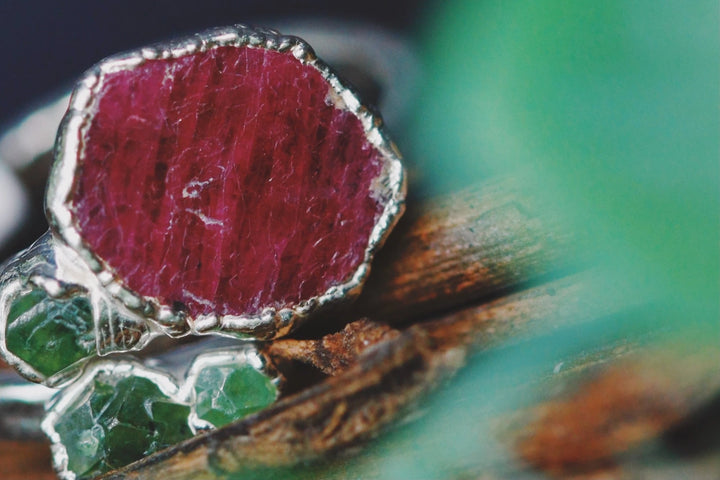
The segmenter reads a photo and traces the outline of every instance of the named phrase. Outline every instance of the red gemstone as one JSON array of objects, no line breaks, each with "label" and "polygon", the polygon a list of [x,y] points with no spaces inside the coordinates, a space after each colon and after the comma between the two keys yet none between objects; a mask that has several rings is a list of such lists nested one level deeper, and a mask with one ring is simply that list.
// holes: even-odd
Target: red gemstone
[{"label": "red gemstone", "polygon": [[163,305],[183,306],[191,317],[203,314],[257,314],[265,307],[281,308],[326,292],[329,287],[347,282],[363,262],[372,229],[385,207],[373,192],[373,184],[383,173],[382,154],[367,140],[362,124],[354,114],[333,104],[334,90],[314,66],[302,63],[291,54],[251,47],[221,47],[172,59],[149,60],[134,68],[105,74],[96,96],[94,113],[82,136],[76,179],[71,196],[78,229],[86,244],[111,267],[127,286],[143,296],[158,298]]}]

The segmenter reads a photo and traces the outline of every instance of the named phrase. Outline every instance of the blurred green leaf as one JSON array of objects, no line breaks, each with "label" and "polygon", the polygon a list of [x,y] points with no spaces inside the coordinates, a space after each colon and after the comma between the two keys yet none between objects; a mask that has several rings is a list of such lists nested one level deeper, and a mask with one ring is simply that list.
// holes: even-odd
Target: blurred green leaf
[{"label": "blurred green leaf", "polygon": [[718,2],[688,2],[620,1],[437,1],[418,32],[424,51],[426,81],[409,133],[407,154],[420,172],[419,188],[426,195],[460,188],[500,173],[535,178],[534,187],[567,221],[568,228],[585,234],[583,246],[606,274],[597,279],[597,291],[619,283],[643,307],[614,318],[604,318],[477,354],[452,382],[420,407],[425,417],[374,443],[360,455],[323,464],[263,473],[264,478],[476,478],[487,471],[505,473],[510,478],[539,478],[534,472],[523,469],[499,441],[494,422],[500,415],[530,404],[542,394],[540,384],[566,362],[581,359],[623,341],[704,348],[711,354],[717,351],[720,322],[720,161],[720,47]]},{"label": "blurred green leaf", "polygon": [[455,189],[490,175],[505,173],[532,176],[540,193],[554,202],[559,213],[569,219],[569,227],[592,239],[583,248],[596,254],[599,263],[618,266],[610,281],[625,281],[634,294],[666,299],[685,316],[717,323],[720,262],[720,161],[720,89],[720,55],[717,2],[589,1],[528,1],[472,1],[441,3],[427,15],[428,29],[423,33],[428,73],[423,98],[418,102],[411,156],[418,161],[426,192]]}]

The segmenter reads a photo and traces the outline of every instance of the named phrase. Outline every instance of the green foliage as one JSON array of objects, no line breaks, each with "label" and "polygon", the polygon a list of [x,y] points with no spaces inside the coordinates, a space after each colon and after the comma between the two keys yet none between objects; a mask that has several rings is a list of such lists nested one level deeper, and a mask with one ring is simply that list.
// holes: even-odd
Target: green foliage
[{"label": "green foliage", "polygon": [[[360,455],[320,465],[262,472],[258,478],[475,478],[495,468],[513,478],[536,478],[532,472],[514,469],[513,453],[502,444],[496,420],[543,396],[541,385],[558,369],[625,342],[664,345],[695,343],[699,348],[717,344],[720,282],[719,93],[720,55],[717,2],[589,1],[467,1],[437,2],[419,32],[425,66],[425,83],[404,148],[408,160],[417,166],[423,196],[452,191],[497,175],[519,175],[533,180],[535,192],[578,234],[580,246],[598,272],[596,291],[604,296],[606,287],[620,285],[628,297],[614,300],[641,306],[616,317],[601,319],[484,352],[474,357],[460,374],[422,406],[425,417],[376,442]],[[242,472],[231,478],[255,478],[253,472]]]},{"label": "green foliage", "polygon": [[720,124],[718,8],[717,2],[587,1],[564,2],[527,0],[514,2],[476,1],[441,3],[428,16],[428,29],[422,32],[428,79],[413,124],[410,158],[418,160],[426,192],[452,190],[495,174],[512,174],[533,178],[538,195],[550,201],[568,221],[568,228],[586,238],[583,249],[612,271],[608,280],[625,282],[631,295],[668,301],[668,308],[681,312],[676,321],[701,320],[717,324],[720,262],[720,173],[718,128]]}]

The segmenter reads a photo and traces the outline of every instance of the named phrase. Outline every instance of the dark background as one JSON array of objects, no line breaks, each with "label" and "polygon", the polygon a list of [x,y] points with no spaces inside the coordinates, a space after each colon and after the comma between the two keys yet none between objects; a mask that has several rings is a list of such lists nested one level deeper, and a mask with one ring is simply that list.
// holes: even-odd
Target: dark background
[{"label": "dark background", "polygon": [[408,0],[391,1],[365,0],[361,2],[268,0],[153,0],[98,1],[93,0],[59,1],[55,0],[0,1],[0,50],[2,58],[0,79],[0,125],[5,125],[59,91],[68,89],[82,72],[108,55],[168,38],[195,32],[210,27],[242,23],[271,27],[278,21],[316,19],[350,20],[376,25],[392,31],[406,31],[411,28],[424,2]]},{"label": "dark background", "polygon": [[[158,42],[199,32],[205,29],[241,23],[249,25],[281,29],[282,33],[296,33],[282,29],[282,25],[314,25],[321,22],[340,27],[340,31],[355,25],[401,37],[406,41],[418,30],[417,23],[426,2],[412,0],[347,2],[320,0],[129,0],[120,1],[76,0],[65,1],[47,0],[13,1],[0,0],[0,134],[17,123],[27,114],[70,91],[79,77],[88,69],[107,56]],[[27,246],[47,229],[43,211],[45,185],[51,159],[48,155],[33,162],[30,167],[17,173],[30,196],[29,214],[11,238],[0,246],[0,262]],[[358,89],[368,104],[377,105],[382,88],[368,72],[363,73],[351,67],[353,59],[347,57],[348,65],[331,62],[338,72]]]}]

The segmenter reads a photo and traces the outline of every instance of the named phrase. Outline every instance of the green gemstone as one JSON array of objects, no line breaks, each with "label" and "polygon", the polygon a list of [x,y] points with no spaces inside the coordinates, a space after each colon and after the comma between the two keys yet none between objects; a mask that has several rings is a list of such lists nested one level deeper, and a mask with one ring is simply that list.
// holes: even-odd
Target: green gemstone
[{"label": "green gemstone", "polygon": [[226,364],[206,367],[199,372],[195,385],[196,403],[196,412],[198,417],[211,423],[216,427],[220,427],[260,410],[273,403],[277,397],[278,391],[277,387],[267,375],[246,364]]},{"label": "green gemstone", "polygon": [[103,459],[103,452],[102,445],[104,441],[105,433],[104,429],[96,423],[90,405],[86,404],[78,406],[63,417],[62,421],[55,425],[55,429],[65,445],[72,450],[68,460],[68,469],[75,472],[85,473],[93,471]]},{"label": "green gemstone", "polygon": [[134,425],[147,431],[151,431],[153,427],[153,421],[149,408],[154,400],[167,398],[160,391],[157,386],[148,379],[136,377],[130,377],[119,382],[116,387],[117,392],[128,392],[124,395],[116,395],[110,402],[105,417],[112,415],[112,421]]},{"label": "green gemstone", "polygon": [[114,386],[99,379],[94,382],[94,385],[88,401],[95,418],[99,418],[103,414],[109,416],[111,412],[108,412],[108,408],[112,401],[115,394],[115,390]]},{"label": "green gemstone", "polygon": [[106,461],[112,468],[118,468],[133,462],[143,457],[150,448],[152,441],[152,434],[146,430],[127,424],[119,423],[108,430],[106,443],[104,445],[106,452],[108,453]]},{"label": "green gemstone", "polygon": [[177,443],[190,437],[192,433],[188,425],[188,420],[190,413],[190,406],[161,401],[157,401],[152,404],[151,409],[152,415],[158,435],[156,437],[157,444],[154,449],[158,450]]},{"label": "green gemstone", "polygon": [[7,319],[6,336],[6,344],[8,351],[21,359],[38,372],[49,377],[65,369],[79,360],[95,355],[95,341],[92,309],[87,298],[79,296],[63,299],[52,298],[42,289],[35,289],[17,297],[12,301]]},{"label": "green gemstone", "polygon": [[175,403],[149,379],[137,376],[118,378],[109,374],[99,374],[86,391],[69,409],[69,413],[60,416],[54,427],[67,451],[69,461],[68,468],[80,478],[89,478],[126,465],[154,452],[192,436],[188,421],[191,409],[187,405]]}]

